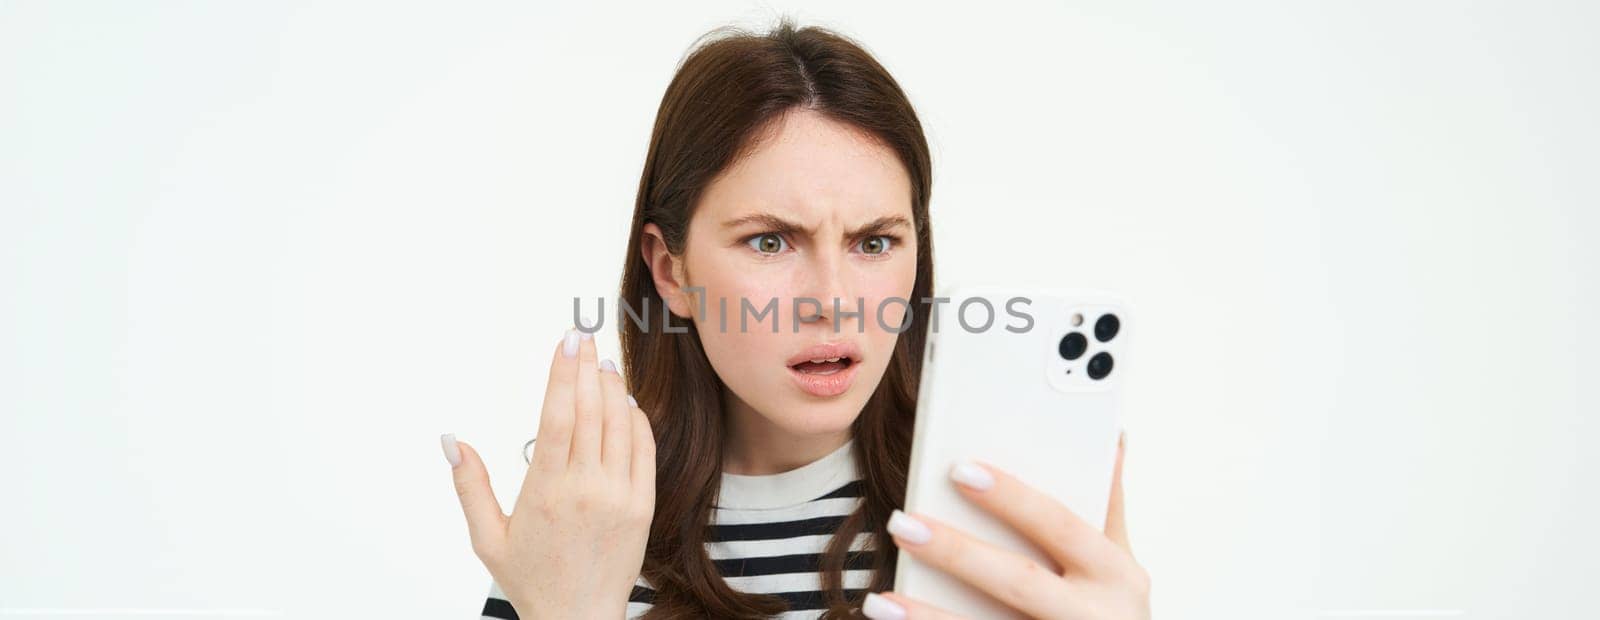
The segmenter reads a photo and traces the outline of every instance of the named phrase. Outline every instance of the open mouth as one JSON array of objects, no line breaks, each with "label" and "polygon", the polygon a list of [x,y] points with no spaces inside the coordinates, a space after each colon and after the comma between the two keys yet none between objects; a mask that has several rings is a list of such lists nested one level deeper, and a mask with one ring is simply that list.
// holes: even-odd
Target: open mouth
[{"label": "open mouth", "polygon": [[816,397],[834,397],[847,392],[852,385],[854,376],[861,360],[860,348],[852,341],[841,341],[811,346],[793,355],[786,361],[796,386],[802,391]]},{"label": "open mouth", "polygon": [[789,367],[800,373],[816,375],[831,375],[843,371],[854,364],[854,360],[848,356],[804,361]]}]

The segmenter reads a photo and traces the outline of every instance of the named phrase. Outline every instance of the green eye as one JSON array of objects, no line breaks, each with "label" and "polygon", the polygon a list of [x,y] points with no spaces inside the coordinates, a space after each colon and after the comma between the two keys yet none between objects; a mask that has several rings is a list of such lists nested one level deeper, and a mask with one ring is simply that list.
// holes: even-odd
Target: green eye
[{"label": "green eye", "polygon": [[889,236],[880,235],[869,238],[863,241],[861,245],[863,253],[868,254],[881,254],[888,251],[891,246],[891,240]]},{"label": "green eye", "polygon": [[759,252],[766,254],[774,254],[782,250],[786,246],[781,236],[773,233],[765,233],[750,238],[747,242],[751,247]]}]

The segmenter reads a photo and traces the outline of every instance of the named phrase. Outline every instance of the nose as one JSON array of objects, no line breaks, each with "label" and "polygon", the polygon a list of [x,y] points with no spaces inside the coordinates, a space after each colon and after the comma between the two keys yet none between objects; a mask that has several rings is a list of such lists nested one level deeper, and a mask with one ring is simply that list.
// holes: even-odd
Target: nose
[{"label": "nose", "polygon": [[[814,324],[831,329],[836,322],[840,331],[844,331],[849,320],[863,321],[861,301],[855,296],[854,275],[851,271],[851,266],[845,257],[830,253],[816,254],[807,269],[805,286],[801,287],[803,297],[809,299],[799,303],[797,321],[803,324]],[[809,300],[816,300],[816,305]]]}]

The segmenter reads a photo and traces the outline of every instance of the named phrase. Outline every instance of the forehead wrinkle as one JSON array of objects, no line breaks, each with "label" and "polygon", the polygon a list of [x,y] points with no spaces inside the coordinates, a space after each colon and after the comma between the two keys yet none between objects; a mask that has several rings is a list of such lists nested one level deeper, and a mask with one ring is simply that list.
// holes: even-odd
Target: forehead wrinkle
[{"label": "forehead wrinkle", "polygon": [[[725,205],[752,207],[788,221],[795,228],[814,234],[824,222],[808,217],[822,210],[837,221],[849,217],[849,212],[870,208],[904,203],[909,208],[910,178],[898,156],[874,135],[811,110],[787,110],[758,130],[746,146],[752,147],[711,183],[706,195]],[[893,177],[889,198],[882,197],[884,185],[873,172],[864,172],[865,160],[871,160]],[[728,219],[751,215],[748,211]],[[843,176],[861,183],[840,180]],[[896,210],[887,215],[903,215]]]}]

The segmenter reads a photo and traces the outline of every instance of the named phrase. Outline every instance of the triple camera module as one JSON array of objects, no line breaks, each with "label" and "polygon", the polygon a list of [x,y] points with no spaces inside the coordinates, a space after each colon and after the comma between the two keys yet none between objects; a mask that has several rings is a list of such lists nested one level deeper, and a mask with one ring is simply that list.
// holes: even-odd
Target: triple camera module
[{"label": "triple camera module", "polygon": [[[1081,331],[1074,330],[1062,337],[1058,344],[1058,354],[1067,361],[1076,361],[1088,353],[1091,345],[1089,338]],[[1099,316],[1094,322],[1092,330],[1094,340],[1102,344],[1109,343],[1119,332],[1121,325],[1120,319],[1114,314],[1106,313]],[[1107,351],[1102,350],[1090,356],[1086,365],[1086,373],[1090,379],[1097,381],[1102,380],[1111,374],[1114,364],[1113,356]]]}]

